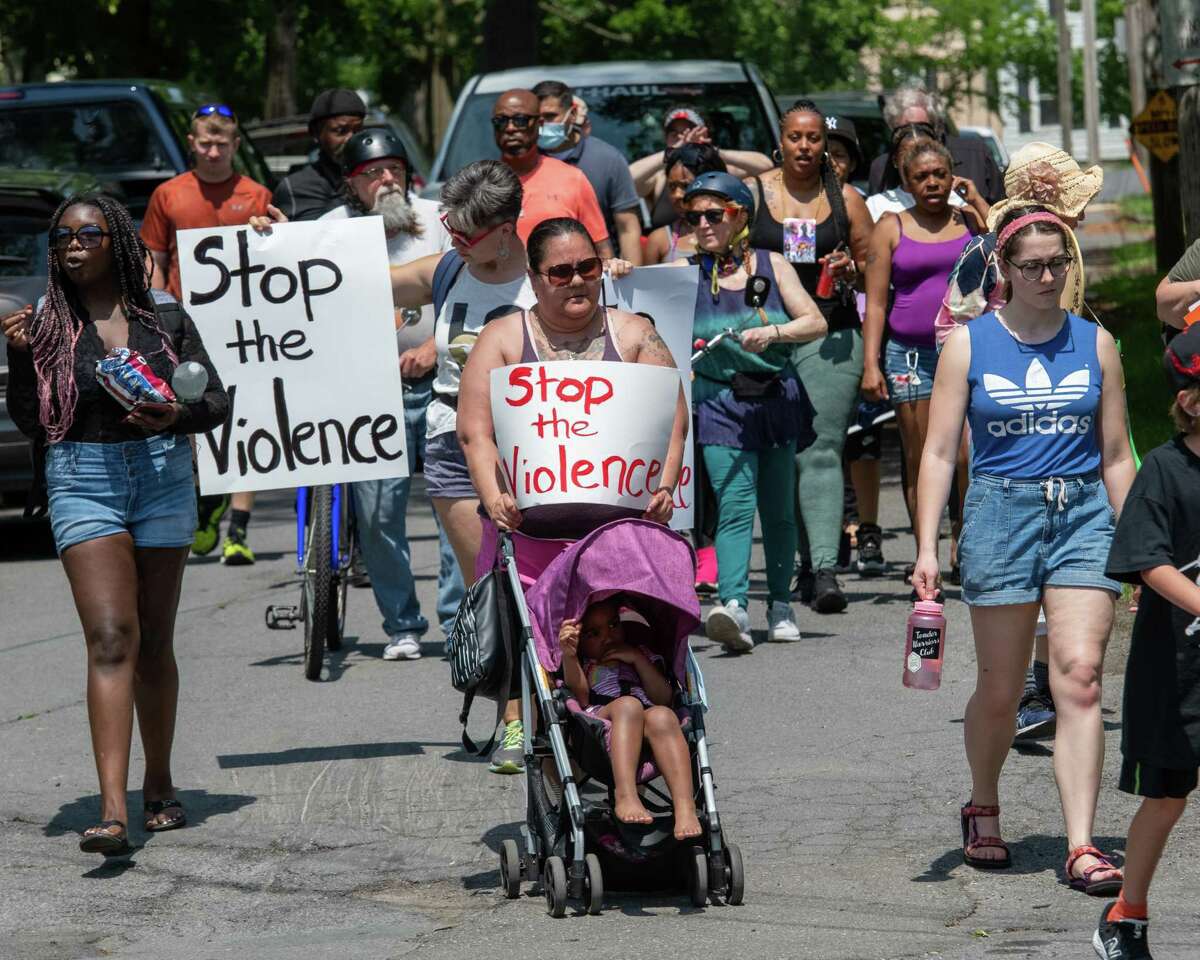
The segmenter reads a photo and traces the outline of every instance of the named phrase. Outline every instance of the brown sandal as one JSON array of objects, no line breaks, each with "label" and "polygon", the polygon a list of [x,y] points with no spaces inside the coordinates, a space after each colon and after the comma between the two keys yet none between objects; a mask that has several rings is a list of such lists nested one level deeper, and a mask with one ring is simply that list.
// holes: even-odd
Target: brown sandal
[{"label": "brown sandal", "polygon": [[[979,836],[975,828],[974,820],[979,817],[998,817],[1000,813],[1000,806],[976,806],[971,801],[960,809],[960,814],[963,842],[963,859],[966,864],[977,869],[996,870],[1009,868],[1012,861],[1008,846],[1001,838],[994,836]],[[973,856],[969,849],[995,848],[1004,850],[1004,857],[999,859],[990,859]]]},{"label": "brown sandal", "polygon": [[[1066,862],[1065,869],[1068,881],[1072,889],[1079,890],[1090,896],[1107,896],[1118,893],[1123,885],[1123,872],[1114,865],[1108,857],[1093,845],[1087,844],[1071,850]],[[1093,856],[1098,862],[1084,869],[1080,878],[1073,875],[1073,867],[1080,858],[1088,855]],[[1098,872],[1115,873],[1116,875],[1093,881],[1091,878]]]}]

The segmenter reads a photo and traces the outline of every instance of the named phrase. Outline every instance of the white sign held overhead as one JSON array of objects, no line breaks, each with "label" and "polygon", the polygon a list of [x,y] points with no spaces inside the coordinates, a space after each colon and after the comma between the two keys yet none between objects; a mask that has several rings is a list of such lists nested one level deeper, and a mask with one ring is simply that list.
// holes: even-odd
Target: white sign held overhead
[{"label": "white sign held overhead", "polygon": [[408,471],[401,382],[384,231],[379,216],[340,221],[280,224],[264,235],[244,226],[186,230],[178,234],[183,304],[195,323],[229,394],[230,414],[224,426],[196,438],[201,488],[205,494],[284,488],[406,476]]},{"label": "white sign held overhead", "polygon": [[[596,504],[645,510],[660,482],[668,452],[681,380],[678,370],[641,364],[599,361],[556,361],[547,363],[519,364],[492,370],[490,384],[494,431],[507,483],[520,509],[553,504]],[[677,511],[691,508],[677,489],[674,503]]]}]

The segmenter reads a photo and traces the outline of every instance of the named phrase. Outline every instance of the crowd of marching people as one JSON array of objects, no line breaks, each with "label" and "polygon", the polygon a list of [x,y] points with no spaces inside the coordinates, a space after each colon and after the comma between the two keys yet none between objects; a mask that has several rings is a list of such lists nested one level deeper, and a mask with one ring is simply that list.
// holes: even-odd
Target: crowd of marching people
[{"label": "crowd of marching people", "polygon": [[[1044,142],[1021,148],[1003,177],[977,142],[948,136],[937,98],[910,88],[889,101],[890,151],[866,159],[850,122],[801,99],[781,116],[775,156],[719,149],[686,103],[662,118],[663,150],[632,161],[588,131],[585,104],[554,79],[497,97],[490,119],[500,159],[475,161],[449,178],[436,201],[415,195],[406,147],[388,129],[365,126],[366,105],[349,89],[321,92],[308,118],[318,157],[270,190],[233,170],[239,120],[226,104],[199,105],[189,135],[194,167],[156,189],[139,230],[115,200],[92,195],[68,199],[53,215],[46,297],[2,321],[10,352],[9,407],[22,430],[44,446],[52,530],[87,639],[89,711],[103,807],[80,847],[110,855],[128,849],[126,786],[134,713],[146,748],[144,829],[170,830],[186,823],[169,765],[179,683],[171,643],[186,557],[219,549],[227,566],[254,564],[249,532],[254,495],[197,496],[188,437],[221,424],[228,400],[182,300],[176,233],[183,229],[246,224],[265,232],[291,221],[381,217],[387,239],[409,453],[420,462],[440,535],[436,622],[448,634],[466,587],[494,560],[481,547],[488,530],[532,529],[503,480],[490,412],[489,372],[504,365],[568,360],[678,366],[651,320],[604,305],[600,281],[646,264],[672,264],[697,276],[693,337],[708,343],[732,327],[738,335],[698,354],[692,369],[691,419],[681,391],[661,475],[642,517],[667,523],[687,443],[694,445],[700,482],[695,589],[713,597],[703,629],[730,652],[751,652],[750,569],[756,515],[765,557],[767,641],[800,641],[797,601],[826,616],[848,607],[840,576],[887,573],[878,509],[882,444],[898,435],[902,487],[917,554],[895,560],[920,601],[941,601],[944,583],[958,585],[969,608],[980,675],[964,718],[969,795],[961,810],[963,861],[986,870],[1013,864],[1000,824],[1000,775],[1013,738],[1055,738],[1054,771],[1065,821],[1067,882],[1090,895],[1120,895],[1102,914],[1094,945],[1102,958],[1148,956],[1146,902],[1155,865],[1200,768],[1200,661],[1186,641],[1200,623],[1200,534],[1193,505],[1200,475],[1200,325],[1188,325],[1200,296],[1200,245],[1194,246],[1158,289],[1178,437],[1137,464],[1130,446],[1120,357],[1112,337],[1085,311],[1085,267],[1075,232],[1103,177]],[[354,483],[361,583],[373,590],[390,660],[417,659],[430,622],[417,597],[406,530],[411,477]],[[1123,580],[1142,585],[1126,687],[1121,789],[1145,798],[1131,832],[1124,873],[1091,838],[1104,754],[1099,696],[1105,649]],[[209,372],[202,398],[120,407],[97,379],[97,361],[122,347],[138,351],[159,379],[190,359]],[[597,700],[579,663],[603,648],[618,613],[605,606],[563,626],[569,687],[618,723],[634,708]],[[491,771],[521,773],[526,731],[517,699],[507,704]],[[665,700],[649,660],[627,654],[648,726]],[[599,521],[575,510],[540,513],[536,528],[558,537],[582,538]],[[645,817],[627,780],[617,814],[631,823]],[[946,505],[951,519],[947,567],[938,550]],[[693,809],[681,835],[695,835]]]}]

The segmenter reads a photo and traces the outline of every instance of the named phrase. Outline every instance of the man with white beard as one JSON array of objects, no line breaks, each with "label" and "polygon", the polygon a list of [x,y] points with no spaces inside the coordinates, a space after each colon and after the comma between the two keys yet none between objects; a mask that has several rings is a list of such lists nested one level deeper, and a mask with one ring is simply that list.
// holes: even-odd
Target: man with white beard
[{"label": "man with white beard", "polygon": [[[379,214],[383,219],[390,263],[395,266],[450,249],[450,239],[439,218],[437,203],[412,195],[410,165],[404,146],[390,129],[371,126],[356,133],[345,144],[341,156],[344,204],[321,216],[321,221]],[[429,629],[416,595],[406,531],[406,515],[411,478],[397,478],[353,483],[354,502],[359,542],[388,640],[383,652],[383,659],[418,659],[421,654],[419,639]],[[410,463],[415,467],[424,456],[426,409],[430,401],[436,356],[433,309],[430,305],[418,310],[398,310],[397,336],[401,353],[406,431]],[[442,630],[448,633],[464,590],[455,555],[439,525],[440,562],[437,613]]]}]

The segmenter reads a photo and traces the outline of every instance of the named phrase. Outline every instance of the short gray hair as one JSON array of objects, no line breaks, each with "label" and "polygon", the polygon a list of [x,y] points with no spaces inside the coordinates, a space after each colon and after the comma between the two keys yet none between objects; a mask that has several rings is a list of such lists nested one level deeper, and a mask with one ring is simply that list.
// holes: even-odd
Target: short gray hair
[{"label": "short gray hair", "polygon": [[523,194],[522,183],[508,165],[498,160],[482,160],[470,164],[449,178],[442,187],[440,201],[450,226],[465,233],[470,233],[511,220],[515,221],[520,216]]},{"label": "short gray hair", "polygon": [[884,119],[890,129],[895,129],[900,123],[900,119],[906,110],[916,107],[924,109],[928,114],[933,125],[939,133],[945,128],[945,112],[944,105],[940,97],[922,86],[908,86],[899,88],[886,100],[883,110]]}]

